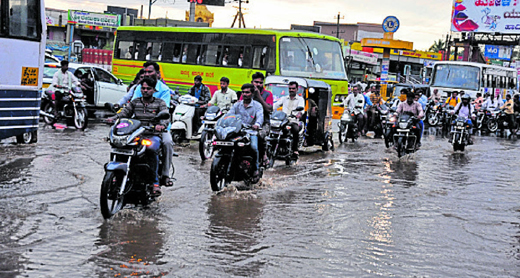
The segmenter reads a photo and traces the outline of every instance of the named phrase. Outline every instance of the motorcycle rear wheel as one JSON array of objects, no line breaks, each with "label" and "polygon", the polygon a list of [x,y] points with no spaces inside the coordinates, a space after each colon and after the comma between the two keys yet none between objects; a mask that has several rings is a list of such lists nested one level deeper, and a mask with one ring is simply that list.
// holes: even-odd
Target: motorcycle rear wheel
[{"label": "motorcycle rear wheel", "polygon": [[[54,107],[52,103],[47,103],[44,107],[44,112],[45,112],[49,114],[54,115]],[[43,116],[43,119],[46,124],[50,125],[54,123],[55,121],[55,119],[47,116]]]},{"label": "motorcycle rear wheel", "polygon": [[212,191],[216,192],[220,191],[225,187],[226,187],[228,183],[226,179],[227,173],[228,164],[227,157],[215,157],[213,160],[211,167],[210,174],[210,183]]},{"label": "motorcycle rear wheel", "polygon": [[124,195],[118,196],[119,190],[122,184],[124,176],[122,173],[116,173],[112,171],[106,172],[102,183],[100,195],[100,202],[101,212],[104,218],[105,219],[109,219],[120,210],[124,207]]}]

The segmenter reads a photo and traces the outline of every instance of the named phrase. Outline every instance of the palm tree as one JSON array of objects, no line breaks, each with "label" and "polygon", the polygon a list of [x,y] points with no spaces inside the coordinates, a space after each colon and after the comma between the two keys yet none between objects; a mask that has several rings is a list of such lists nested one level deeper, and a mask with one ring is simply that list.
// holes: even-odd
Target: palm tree
[{"label": "palm tree", "polygon": [[445,49],[445,43],[442,39],[438,39],[440,40],[434,42],[433,44],[429,49],[430,52],[438,52]]}]

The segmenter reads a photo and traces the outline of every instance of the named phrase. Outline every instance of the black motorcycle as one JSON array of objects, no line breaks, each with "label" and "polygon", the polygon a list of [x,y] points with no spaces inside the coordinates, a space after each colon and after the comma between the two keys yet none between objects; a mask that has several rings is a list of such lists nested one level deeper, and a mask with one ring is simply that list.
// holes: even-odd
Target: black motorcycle
[{"label": "black motorcycle", "polygon": [[292,146],[294,138],[291,129],[292,127],[290,123],[297,122],[299,126],[299,149],[303,144],[304,130],[302,122],[297,120],[297,114],[305,109],[302,107],[298,107],[291,112],[291,116],[282,111],[277,111],[272,114],[270,120],[270,130],[269,134],[266,138],[266,152],[268,159],[268,167],[273,168],[276,159],[285,160],[286,165],[290,165],[299,158],[293,155]]},{"label": "black motorcycle", "polygon": [[218,120],[230,109],[225,109],[221,110],[218,106],[210,106],[206,111],[202,119],[203,129],[200,139],[199,144],[199,153],[202,160],[203,161],[212,157],[214,152],[213,144],[213,140],[215,133],[215,127]]},{"label": "black motorcycle", "polygon": [[426,122],[427,122],[429,126],[434,127],[432,126],[437,126],[441,120],[442,110],[442,106],[440,102],[435,103],[435,102],[436,101],[432,100],[427,104],[425,114]]},{"label": "black motorcycle", "polygon": [[466,123],[468,118],[459,116],[455,121],[455,122],[452,127],[451,136],[451,141],[453,148],[454,151],[464,151],[465,147],[468,145],[469,141],[469,130],[470,126]]},{"label": "black motorcycle", "polygon": [[231,115],[221,118],[217,123],[215,137],[213,144],[217,152],[211,166],[210,173],[210,183],[213,191],[219,191],[228,185],[233,181],[244,181],[246,188],[251,189],[253,185],[257,183],[263,174],[263,169],[259,168],[259,177],[254,177],[253,167],[256,162],[253,158],[253,152],[251,145],[250,132],[256,132],[251,130],[251,127],[243,124],[241,117],[236,115]]},{"label": "black motorcycle", "polygon": [[[109,136],[109,141],[112,148],[110,155],[110,162],[105,165],[105,173],[101,187],[100,200],[101,212],[104,218],[108,219],[124,207],[127,203],[147,205],[155,200],[155,196],[153,193],[153,179],[157,173],[149,165],[148,161],[153,158],[146,154],[147,146],[151,146],[151,141],[143,134],[147,131],[153,131],[154,127],[141,125],[141,121],[134,119],[120,119],[112,126]],[[157,123],[159,120],[171,118],[168,112],[161,112],[153,119],[152,123]],[[159,155],[159,169],[158,173],[161,173],[162,166],[162,148],[160,148]],[[170,171],[170,178],[173,178],[174,168],[172,163]]]},{"label": "black motorcycle", "polygon": [[380,105],[376,105],[372,106],[371,111],[371,122],[370,124],[371,130],[375,131],[374,132],[374,137],[377,138],[381,138],[385,133],[385,125],[387,121],[388,115],[390,111],[388,107],[384,104]]},{"label": "black motorcycle", "polygon": [[[56,123],[60,118],[65,118],[67,125],[74,125],[78,129],[84,130],[88,124],[88,113],[86,107],[86,100],[84,95],[80,88],[75,87],[71,88],[57,85],[55,91],[46,90],[42,96],[42,104],[43,108],[40,112],[45,122],[50,125]],[[55,113],[56,101],[55,99],[56,95],[61,95],[62,98],[60,102],[63,107],[58,107],[58,116],[56,119]]]},{"label": "black motorcycle", "polygon": [[413,153],[418,149],[416,144],[418,139],[413,130],[417,128],[416,126],[418,119],[411,114],[407,113],[402,113],[399,117],[397,121],[393,127],[393,144],[397,152],[399,158],[407,154]]}]

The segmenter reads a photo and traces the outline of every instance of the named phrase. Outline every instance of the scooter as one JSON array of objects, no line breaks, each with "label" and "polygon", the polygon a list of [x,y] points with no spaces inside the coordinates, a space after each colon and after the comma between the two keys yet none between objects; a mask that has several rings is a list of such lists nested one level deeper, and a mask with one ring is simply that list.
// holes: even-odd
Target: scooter
[{"label": "scooter", "polygon": [[192,140],[198,140],[203,128],[202,124],[199,130],[194,132],[192,124],[198,99],[190,95],[184,95],[179,98],[179,105],[177,105],[175,109],[172,117],[172,121],[171,132],[172,138],[175,143],[181,143],[185,141]]}]

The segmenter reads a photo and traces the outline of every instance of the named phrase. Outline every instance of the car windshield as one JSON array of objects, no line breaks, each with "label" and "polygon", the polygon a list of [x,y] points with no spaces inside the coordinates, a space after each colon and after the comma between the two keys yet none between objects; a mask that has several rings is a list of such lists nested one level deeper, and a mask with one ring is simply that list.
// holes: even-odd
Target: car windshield
[{"label": "car windshield", "polygon": [[[266,90],[271,91],[273,95],[273,97],[274,103],[282,97],[290,95],[289,94],[288,84],[266,84]],[[303,97],[304,92],[304,88],[302,86],[298,86],[298,90],[297,94],[302,97]]]},{"label": "car windshield", "polygon": [[434,69],[434,74],[431,87],[432,86],[458,89],[473,90],[479,90],[480,69],[477,67],[461,65],[437,64]]},{"label": "car windshield", "polygon": [[[44,67],[43,78],[50,78],[52,79],[54,75],[60,68],[61,67],[52,67],[46,66]],[[70,68],[67,70],[72,73],[74,73],[76,69]]]},{"label": "car windshield", "polygon": [[301,38],[289,37],[283,37],[280,41],[280,67],[282,75],[291,76],[316,78],[335,79],[342,80],[346,79],[346,75],[341,48],[338,42],[320,39]]}]

